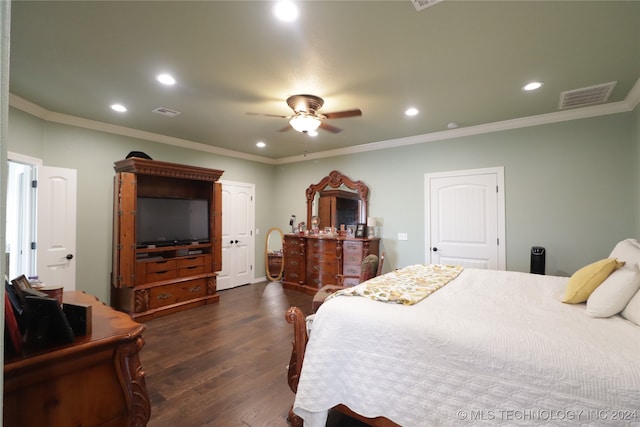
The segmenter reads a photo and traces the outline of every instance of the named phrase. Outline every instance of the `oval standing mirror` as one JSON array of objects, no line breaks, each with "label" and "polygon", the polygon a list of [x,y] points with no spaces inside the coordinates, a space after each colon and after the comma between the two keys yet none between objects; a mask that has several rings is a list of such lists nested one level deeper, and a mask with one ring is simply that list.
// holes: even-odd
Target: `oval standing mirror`
[{"label": "oval standing mirror", "polygon": [[284,265],[283,260],[283,240],[284,236],[282,230],[276,227],[273,227],[267,232],[265,248],[265,254],[266,276],[269,281],[280,281],[282,277]]}]

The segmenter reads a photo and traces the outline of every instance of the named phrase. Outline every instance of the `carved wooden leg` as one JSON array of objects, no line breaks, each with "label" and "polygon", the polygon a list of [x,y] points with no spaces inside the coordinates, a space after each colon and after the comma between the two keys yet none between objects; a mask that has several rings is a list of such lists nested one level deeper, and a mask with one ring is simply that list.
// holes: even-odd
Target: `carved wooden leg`
[{"label": "carved wooden leg", "polygon": [[115,355],[115,366],[125,399],[129,416],[128,423],[130,427],[141,427],[146,426],[150,416],[150,399],[146,388],[145,379],[145,374],[142,368],[139,357],[139,352],[145,344],[143,339],[140,335],[135,341],[120,345],[116,348]]}]

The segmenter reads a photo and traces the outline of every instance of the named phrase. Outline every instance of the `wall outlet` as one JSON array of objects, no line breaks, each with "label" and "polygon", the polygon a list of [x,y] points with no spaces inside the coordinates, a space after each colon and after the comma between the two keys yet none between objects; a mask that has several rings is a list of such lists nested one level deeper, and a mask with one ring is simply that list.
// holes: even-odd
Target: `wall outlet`
[{"label": "wall outlet", "polygon": [[398,233],[398,240],[404,241],[408,240],[408,234],[406,233]]}]

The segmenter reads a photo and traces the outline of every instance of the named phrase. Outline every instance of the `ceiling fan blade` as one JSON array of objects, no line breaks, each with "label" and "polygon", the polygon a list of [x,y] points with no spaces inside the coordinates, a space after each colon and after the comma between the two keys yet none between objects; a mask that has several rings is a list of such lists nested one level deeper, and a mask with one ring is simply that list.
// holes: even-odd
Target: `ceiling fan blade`
[{"label": "ceiling fan blade", "polygon": [[328,124],[326,122],[322,122],[319,127],[321,127],[320,128],[333,133],[338,133],[342,131],[342,129]]},{"label": "ceiling fan blade", "polygon": [[363,112],[359,109],[353,109],[351,110],[347,110],[343,111],[326,113],[322,113],[326,118],[331,119],[344,118],[348,117],[361,116]]},{"label": "ceiling fan blade", "polygon": [[288,118],[289,116],[280,115],[268,114],[260,113],[248,112],[245,114],[250,115],[255,115],[271,117],[282,118]]}]

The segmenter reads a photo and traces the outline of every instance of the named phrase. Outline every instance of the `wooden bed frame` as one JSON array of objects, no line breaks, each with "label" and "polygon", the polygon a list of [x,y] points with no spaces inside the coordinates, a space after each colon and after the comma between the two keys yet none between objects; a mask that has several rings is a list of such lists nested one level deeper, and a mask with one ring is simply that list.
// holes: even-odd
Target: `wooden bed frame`
[{"label": "wooden bed frame", "polygon": [[[308,337],[305,316],[301,309],[297,307],[290,307],[285,314],[285,318],[287,322],[293,325],[294,331],[292,346],[292,351],[289,365],[287,378],[289,386],[295,395],[296,394],[302,368]],[[350,417],[365,423],[373,427],[402,427],[397,424],[384,417],[369,418],[361,416],[350,409],[345,405],[340,404],[332,408]],[[288,420],[292,427],[303,427],[303,419],[293,413],[293,403],[289,411]]]}]

